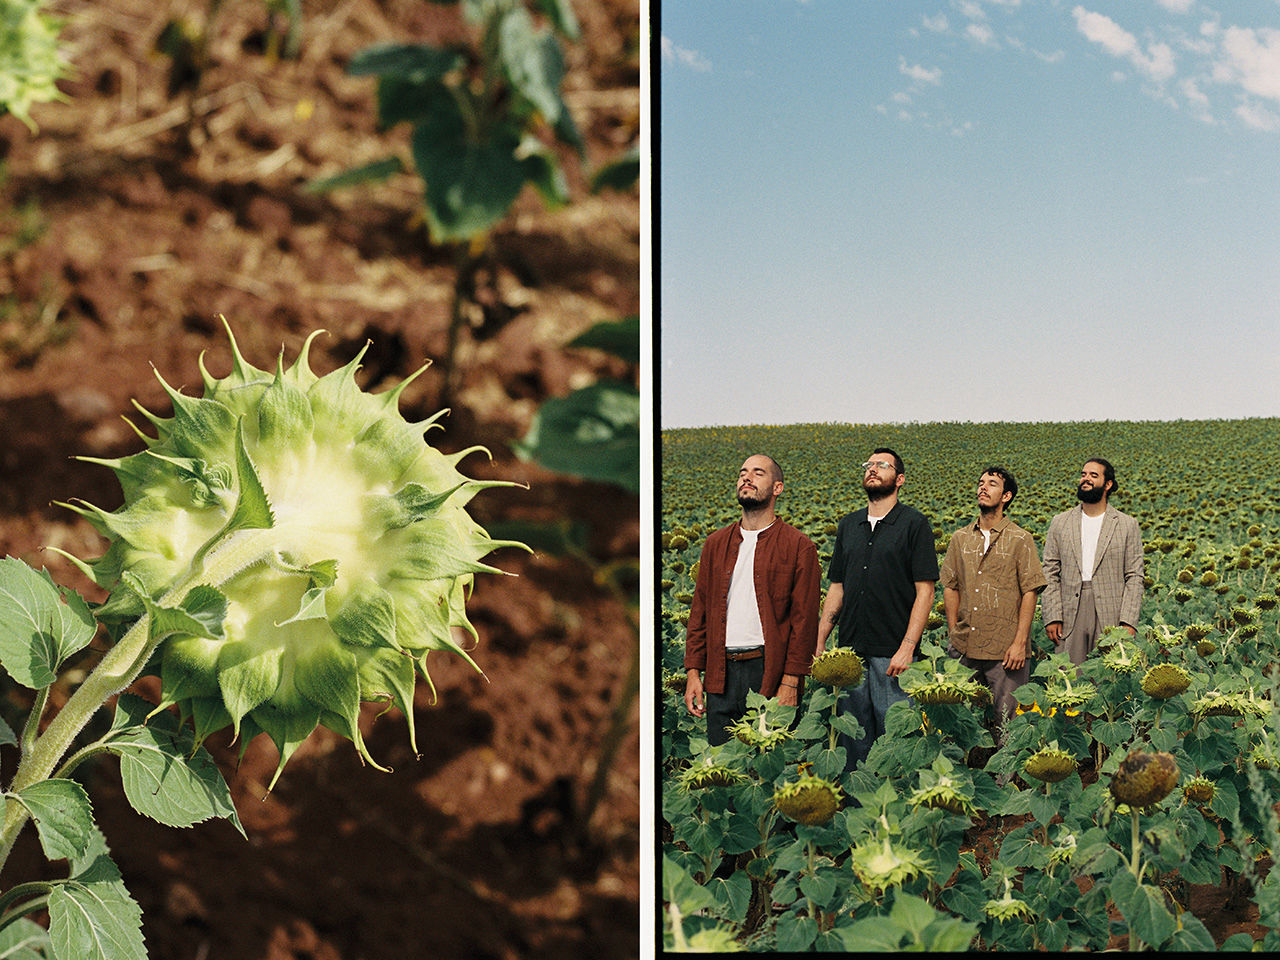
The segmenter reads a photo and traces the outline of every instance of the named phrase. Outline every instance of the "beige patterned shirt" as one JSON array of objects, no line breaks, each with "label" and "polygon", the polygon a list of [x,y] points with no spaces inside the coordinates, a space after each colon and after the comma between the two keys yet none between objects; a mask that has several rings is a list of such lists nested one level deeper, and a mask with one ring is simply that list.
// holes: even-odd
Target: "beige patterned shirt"
[{"label": "beige patterned shirt", "polygon": [[1015,637],[1020,603],[1024,593],[1043,590],[1046,581],[1033,536],[1004,516],[990,531],[990,546],[984,551],[985,542],[977,521],[959,529],[951,537],[940,574],[941,586],[960,592],[956,626],[950,637],[953,646],[961,653],[975,659],[1002,659]]}]

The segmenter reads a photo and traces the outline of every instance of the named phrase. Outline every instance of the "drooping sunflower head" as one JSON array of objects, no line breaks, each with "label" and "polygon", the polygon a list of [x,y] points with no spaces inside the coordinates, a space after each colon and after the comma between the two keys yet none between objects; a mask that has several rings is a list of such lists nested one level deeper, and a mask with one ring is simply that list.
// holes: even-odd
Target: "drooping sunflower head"
[{"label": "drooping sunflower head", "polygon": [[440,414],[414,424],[399,415],[398,400],[409,380],[385,394],[366,394],[354,382],[362,352],[343,368],[318,378],[307,361],[313,333],[289,369],[281,356],[273,374],[246,363],[232,337],[233,370],[218,380],[200,362],[205,395],[192,399],[161,382],[173,403],[173,417],[164,418],[137,407],[157,431],[154,439],[138,431],[147,449],[116,461],[94,460],[113,468],[123,488],[124,505],[110,513],[84,503],[72,506],[111,541],[105,555],[80,567],[110,594],[98,612],[102,620],[127,625],[147,616],[160,643],[152,662],[162,678],[161,708],[175,704],[194,722],[198,739],[230,724],[244,742],[265,731],[280,750],[279,772],[302,741],[320,724],[350,738],[371,764],[356,722],[361,701],[387,701],[404,711],[414,747],[412,696],[417,671],[427,678],[426,659],[431,650],[449,650],[469,661],[457,638],[476,634],[463,609],[475,572],[500,572],[480,560],[498,546],[523,546],[491,539],[464,509],[477,491],[507,482],[470,480],[455,466],[470,450],[447,456],[423,438]]},{"label": "drooping sunflower head", "polygon": [[1043,782],[1055,783],[1065,779],[1077,770],[1077,761],[1072,753],[1058,748],[1055,740],[1053,744],[1042,748],[1027,758],[1023,766],[1024,773]]},{"label": "drooping sunflower head", "polygon": [[802,764],[799,778],[778,787],[773,796],[773,805],[787,818],[807,826],[820,826],[830,821],[839,810],[843,792],[838,785],[826,779],[812,774],[808,764]]},{"label": "drooping sunflower head", "polygon": [[835,687],[856,686],[861,682],[863,675],[863,663],[850,648],[833,647],[816,656],[812,665],[810,674],[814,682]]},{"label": "drooping sunflower head", "polygon": [[1135,750],[1130,752],[1111,779],[1110,791],[1116,801],[1132,808],[1148,807],[1164,799],[1177,785],[1180,778],[1180,772],[1175,758],[1169,752],[1149,752]]},{"label": "drooping sunflower head", "polygon": [[1185,669],[1173,663],[1160,663],[1147,670],[1141,681],[1142,690],[1149,696],[1156,699],[1168,699],[1184,692],[1191,685],[1192,677]]}]

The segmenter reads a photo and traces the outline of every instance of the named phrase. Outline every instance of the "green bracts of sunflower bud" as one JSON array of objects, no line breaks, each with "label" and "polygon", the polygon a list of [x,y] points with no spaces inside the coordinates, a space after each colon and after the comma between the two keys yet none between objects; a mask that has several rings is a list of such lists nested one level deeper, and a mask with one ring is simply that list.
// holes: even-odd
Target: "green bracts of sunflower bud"
[{"label": "green bracts of sunflower bud", "polygon": [[1028,757],[1023,766],[1024,772],[1029,776],[1046,783],[1056,783],[1070,776],[1077,768],[1076,758],[1070,753],[1052,746],[1047,746]]},{"label": "green bracts of sunflower bud", "polygon": [[1186,783],[1182,789],[1183,794],[1189,803],[1206,804],[1211,802],[1215,794],[1215,783],[1205,777],[1197,776]]},{"label": "green bracts of sunflower bud", "polygon": [[748,777],[707,755],[701,763],[694,763],[680,775],[680,784],[689,791],[713,787],[722,787],[729,786],[748,781]]},{"label": "green bracts of sunflower bud", "polygon": [[198,741],[229,725],[246,742],[265,731],[281,753],[272,787],[289,758],[319,724],[351,739],[362,758],[376,767],[357,726],[362,701],[386,701],[403,711],[416,752],[412,704],[417,672],[429,680],[425,661],[431,651],[451,651],[475,666],[454,635],[476,637],[463,606],[476,572],[500,572],[480,560],[497,547],[524,545],[492,540],[464,509],[478,491],[510,482],[468,480],[455,465],[478,447],[448,456],[424,442],[437,417],[411,424],[398,413],[398,398],[411,379],[377,396],[362,391],[354,381],[363,350],[346,366],[320,378],[312,372],[307,355],[317,332],[308,337],[295,364],[286,369],[282,352],[273,374],[247,364],[231,337],[232,370],[219,380],[200,362],[205,394],[192,399],[160,381],[173,404],[171,419],[137,408],[157,431],[154,439],[138,431],[147,449],[119,460],[90,460],[113,468],[123,488],[124,505],[110,513],[88,504],[71,505],[111,541],[102,558],[77,565],[110,594],[97,613],[102,621],[126,626],[148,616],[161,685],[160,709],[175,704],[193,723]]},{"label": "green bracts of sunflower bud", "polygon": [[1149,696],[1158,699],[1168,699],[1182,693],[1190,686],[1192,677],[1186,670],[1174,664],[1162,663],[1152,667],[1144,674],[1141,683],[1142,690]]},{"label": "green bracts of sunflower bud", "polygon": [[936,672],[930,677],[914,677],[901,683],[902,690],[918,704],[927,705],[973,703],[986,702],[990,696],[988,688],[976,680],[962,679],[958,675]]},{"label": "green bracts of sunflower bud", "polygon": [[1180,778],[1180,772],[1176,761],[1172,754],[1165,752],[1145,752],[1134,749],[1122,762],[1110,781],[1110,791],[1115,800],[1132,808],[1140,808],[1150,806],[1164,799],[1177,785]]},{"label": "green bracts of sunflower bud", "polygon": [[853,847],[849,861],[855,873],[863,884],[871,890],[885,890],[902,884],[921,874],[926,869],[921,852],[910,849],[895,847],[887,835],[878,840],[870,839]]},{"label": "green bracts of sunflower bud", "polygon": [[1197,720],[1213,716],[1240,716],[1251,715],[1264,719],[1270,712],[1270,701],[1256,699],[1251,689],[1248,694],[1237,692],[1229,693],[1213,690],[1196,699],[1191,706],[1190,711],[1193,717]]},{"label": "green bracts of sunflower bud", "polygon": [[814,682],[833,687],[856,686],[863,680],[863,663],[850,648],[833,647],[816,656],[811,667],[810,676]]},{"label": "green bracts of sunflower bud", "polygon": [[789,819],[807,826],[820,826],[830,821],[839,809],[843,793],[839,786],[823,778],[813,775],[808,768],[808,764],[803,764],[798,779],[782,785],[774,792],[773,803],[776,809]]}]

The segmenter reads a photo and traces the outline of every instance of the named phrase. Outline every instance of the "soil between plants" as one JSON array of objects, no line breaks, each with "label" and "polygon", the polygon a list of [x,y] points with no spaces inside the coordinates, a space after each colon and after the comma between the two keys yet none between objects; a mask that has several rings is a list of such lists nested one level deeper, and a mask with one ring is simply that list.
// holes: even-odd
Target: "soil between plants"
[{"label": "soil between plants", "polygon": [[[298,752],[268,797],[276,750],[263,736],[241,749],[221,734],[208,744],[227,776],[248,839],[223,820],[176,831],[139,817],[126,803],[112,762],[86,773],[98,822],[142,912],[152,960],[345,960],[628,957],[639,955],[639,750],[635,707],[591,823],[583,816],[600,751],[637,642],[624,605],[597,580],[597,568],[639,556],[638,498],[610,486],[568,478],[516,460],[510,449],[542,402],[600,378],[636,376],[621,360],[563,345],[589,325],[639,311],[639,204],[634,192],[589,195],[588,173],[625,152],[639,128],[638,0],[575,3],[584,40],[567,48],[566,98],[586,141],[586,159],[562,153],[574,203],[549,212],[527,191],[494,239],[494,264],[460,344],[459,387],[433,444],[449,452],[486,445],[461,463],[465,474],[529,484],[483,492],[471,504],[483,526],[577,524],[586,532],[587,558],[501,549],[490,560],[515,576],[479,575],[468,609],[482,639],[473,653],[485,676],[443,653],[430,661],[436,696],[420,682],[415,707],[419,756],[410,750],[404,716],[367,707],[361,726],[371,752],[392,774],[362,766],[350,742],[320,729]],[[422,419],[439,409],[453,275],[451,254],[425,244],[416,177],[320,196],[303,192],[306,181],[408,149],[406,130],[376,130],[373,80],[345,75],[353,54],[376,42],[444,42],[464,34],[455,8],[412,0],[305,2],[301,57],[282,61],[265,55],[266,6],[256,0],[224,3],[210,47],[210,66],[193,96],[166,92],[168,61],[153,48],[170,16],[202,17],[207,3],[63,2],[75,78],[61,84],[70,101],[36,108],[37,134],[12,117],[0,118],[0,547],[98,600],[102,595],[49,546],[94,558],[103,542],[83,521],[51,502],[80,498],[111,510],[121,499],[111,471],[72,456],[121,457],[142,446],[122,414],[147,427],[130,400],[167,417],[170,406],[150,367],[189,395],[200,393],[199,355],[216,377],[231,367],[219,314],[231,323],[246,359],[268,369],[283,345],[288,362],[311,330],[326,328],[311,352],[317,374],[339,367],[370,339],[359,380],[366,389],[388,389],[434,358],[400,400],[406,418]],[[29,830],[6,870],[5,883],[59,872],[44,862]],[[155,699],[155,681],[143,679],[135,691]]]}]

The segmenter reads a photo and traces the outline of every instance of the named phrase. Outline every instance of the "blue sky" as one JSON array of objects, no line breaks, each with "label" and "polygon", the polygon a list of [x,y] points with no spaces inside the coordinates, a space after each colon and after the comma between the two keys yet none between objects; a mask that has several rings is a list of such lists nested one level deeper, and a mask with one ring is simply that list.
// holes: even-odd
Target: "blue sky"
[{"label": "blue sky", "polygon": [[658,7],[658,54],[660,427],[807,422],[1158,420],[1280,416],[1280,0],[1207,4],[1198,0],[932,0],[667,0]]}]

